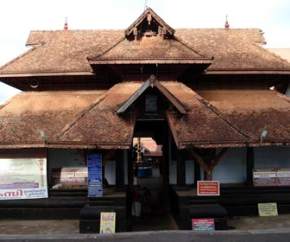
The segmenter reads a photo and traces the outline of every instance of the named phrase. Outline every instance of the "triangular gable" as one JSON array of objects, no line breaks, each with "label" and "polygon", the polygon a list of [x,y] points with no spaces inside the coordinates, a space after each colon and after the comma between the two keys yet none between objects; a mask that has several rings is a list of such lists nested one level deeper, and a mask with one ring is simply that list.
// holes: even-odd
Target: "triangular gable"
[{"label": "triangular gable", "polygon": [[150,8],[147,8],[140,16],[137,20],[132,23],[125,31],[125,35],[128,39],[131,35],[137,35],[137,31],[138,32],[142,31],[142,26],[144,23],[148,26],[150,25],[157,24],[158,26],[157,32],[161,35],[169,37],[169,36],[173,36],[175,32],[175,30],[171,27],[159,16]]},{"label": "triangular gable", "polygon": [[145,92],[147,90],[150,88],[157,88],[170,103],[182,114],[186,114],[186,111],[182,103],[173,95],[161,84],[157,81],[154,75],[153,75],[146,81],[145,81],[143,85],[126,101],[125,101],[117,111],[118,114],[122,114],[126,112]]}]

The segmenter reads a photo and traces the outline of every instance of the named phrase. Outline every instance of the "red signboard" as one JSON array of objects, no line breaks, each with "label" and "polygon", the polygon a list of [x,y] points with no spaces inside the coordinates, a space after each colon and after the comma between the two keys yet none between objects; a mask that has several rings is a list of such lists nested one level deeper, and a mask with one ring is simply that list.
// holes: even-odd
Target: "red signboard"
[{"label": "red signboard", "polygon": [[220,194],[220,185],[219,181],[197,181],[197,195],[200,196],[219,196]]},{"label": "red signboard", "polygon": [[197,219],[192,219],[192,230],[197,231],[213,231],[215,230],[215,226],[214,219],[212,218],[195,218]]}]

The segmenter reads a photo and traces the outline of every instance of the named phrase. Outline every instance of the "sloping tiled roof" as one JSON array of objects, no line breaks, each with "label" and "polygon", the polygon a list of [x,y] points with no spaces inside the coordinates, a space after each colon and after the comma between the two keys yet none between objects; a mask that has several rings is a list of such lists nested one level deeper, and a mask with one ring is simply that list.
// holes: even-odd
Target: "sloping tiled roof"
[{"label": "sloping tiled roof", "polygon": [[161,83],[177,98],[183,103],[187,110],[187,115],[181,116],[173,112],[167,112],[168,122],[176,144],[180,148],[186,148],[187,145],[193,145],[197,147],[210,147],[227,146],[231,147],[244,145],[247,141],[247,137],[241,132],[233,126],[214,108],[205,100],[195,92],[184,84],[176,82],[168,83]]},{"label": "sloping tiled roof", "polygon": [[[124,30],[80,30],[72,31],[68,31],[32,31],[27,42],[33,48],[26,53],[0,68],[0,76],[14,75],[50,73],[91,73],[92,69],[87,59],[88,56],[96,56],[100,55],[120,41],[124,39]],[[179,40],[200,55],[209,57],[213,56],[214,59],[208,70],[235,70],[244,71],[255,70],[290,71],[290,64],[276,55],[260,46],[264,41],[260,30],[256,29],[176,29],[175,38]],[[159,46],[154,54],[154,58],[161,58],[164,54],[163,47]],[[114,54],[115,56],[118,52],[125,53],[129,43],[125,41]],[[146,41],[147,49],[156,47],[154,39],[150,38]],[[136,53],[131,53],[133,58],[137,58],[139,54],[142,56],[141,46]],[[178,51],[182,50],[182,56],[187,51],[179,46]],[[173,58],[180,56],[174,52]],[[132,58],[127,53],[126,58]],[[167,47],[170,42],[165,42]],[[132,41],[133,46],[137,44]],[[172,49],[177,49],[173,45]],[[190,52],[191,57],[194,54]]]},{"label": "sloping tiled roof", "polygon": [[290,63],[290,48],[269,48],[268,50],[272,52],[286,60]]},{"label": "sloping tiled roof", "polygon": [[183,43],[177,40],[173,39],[165,39],[159,36],[153,36],[149,38],[145,37],[138,41],[130,41],[124,38],[123,40],[112,48],[109,49],[100,55],[89,58],[90,63],[97,64],[109,63],[116,64],[149,63],[156,63],[160,64],[169,63],[167,64],[176,63],[202,63],[211,64],[211,57],[207,57],[203,56],[192,49]]},{"label": "sloping tiled roof", "polygon": [[[25,92],[17,95],[0,108],[0,148],[64,147],[69,148],[87,148],[122,149],[129,148],[132,143],[135,121],[134,112],[129,112],[121,116],[116,113],[121,105],[133,95],[141,86],[143,82],[121,82],[108,90],[90,91],[62,91],[40,92]],[[181,114],[172,109],[167,110],[168,123],[178,148],[185,148],[188,144],[197,147],[229,147],[251,145],[290,144],[290,99],[274,91],[262,90],[221,90],[201,91],[197,93],[182,83],[174,81],[160,82],[166,89],[180,101],[186,110],[186,114]],[[266,130],[268,135],[261,141],[261,133]]]},{"label": "sloping tiled roof", "polygon": [[135,118],[130,114],[125,118],[121,118],[117,113],[118,107],[124,102],[135,92],[139,89],[142,83],[138,82],[125,82],[114,85],[107,93],[103,100],[93,107],[87,110],[70,124],[59,136],[60,141],[69,143],[72,142],[76,142],[94,144],[98,143],[98,147],[105,148],[119,148],[130,147],[133,141],[133,135],[135,123]]},{"label": "sloping tiled roof", "polygon": [[[227,120],[249,137],[248,141],[249,143],[261,145],[275,143],[290,143],[290,98],[276,92],[277,91],[263,90],[208,90],[206,91],[200,91],[199,94],[209,101],[211,105],[218,109]],[[267,134],[260,144],[260,142],[262,130],[266,130]]]},{"label": "sloping tiled roof", "polygon": [[55,141],[57,137],[65,126],[68,123],[75,119],[80,112],[99,100],[106,91],[95,91],[45,92],[24,92],[17,95],[11,99],[8,103],[4,105],[0,111],[0,147],[4,148],[45,147],[47,143]]}]

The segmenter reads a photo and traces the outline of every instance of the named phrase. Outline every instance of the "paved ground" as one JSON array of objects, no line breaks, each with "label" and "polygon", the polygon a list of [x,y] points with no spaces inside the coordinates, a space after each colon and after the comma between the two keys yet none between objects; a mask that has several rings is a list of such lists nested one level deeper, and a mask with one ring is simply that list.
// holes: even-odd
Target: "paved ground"
[{"label": "paved ground", "polygon": [[235,217],[229,220],[229,225],[232,226],[238,230],[258,230],[273,229],[290,228],[290,214],[286,214],[288,215],[280,215],[276,217]]},{"label": "paved ground", "polygon": [[[53,235],[68,234],[75,235],[79,234],[79,220],[0,220],[0,234],[17,235],[34,234]],[[229,220],[229,225],[236,229],[231,231],[247,231],[256,230],[260,231],[273,230],[277,231],[289,228],[290,233],[290,215],[280,215],[277,217],[236,217]],[[137,221],[133,228],[135,231],[150,230],[176,230],[177,227],[173,219],[169,216],[170,217],[162,217],[144,221]]]},{"label": "paved ground", "polygon": [[224,232],[202,233],[195,233],[191,231],[168,231],[128,233],[122,233],[111,235],[41,235],[23,235],[15,236],[0,235],[0,242],[39,242],[78,242],[82,241],[89,242],[151,242],[174,242],[178,241],[183,242],[247,242],[251,241],[260,242],[290,242],[290,230],[281,230],[279,231],[271,231],[263,232],[257,231],[251,232],[229,231]]}]

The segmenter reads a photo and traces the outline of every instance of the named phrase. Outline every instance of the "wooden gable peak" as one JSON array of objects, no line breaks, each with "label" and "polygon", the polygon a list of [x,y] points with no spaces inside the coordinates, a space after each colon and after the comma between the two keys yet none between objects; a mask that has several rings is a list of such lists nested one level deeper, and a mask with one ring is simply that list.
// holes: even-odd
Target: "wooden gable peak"
[{"label": "wooden gable peak", "polygon": [[143,83],[143,85],[131,96],[121,105],[117,111],[118,114],[124,114],[140,97],[144,94],[147,89],[152,88],[157,88],[160,92],[176,109],[180,114],[186,114],[186,111],[183,105],[172,93],[168,91],[166,87],[165,87],[158,81],[154,75],[151,75],[149,79]]},{"label": "wooden gable peak", "polygon": [[125,31],[125,37],[128,39],[135,39],[135,40],[143,36],[147,36],[147,37],[159,35],[165,38],[171,38],[174,36],[175,30],[171,27],[159,16],[150,8],[146,8],[145,10],[136,21],[133,22]]}]

